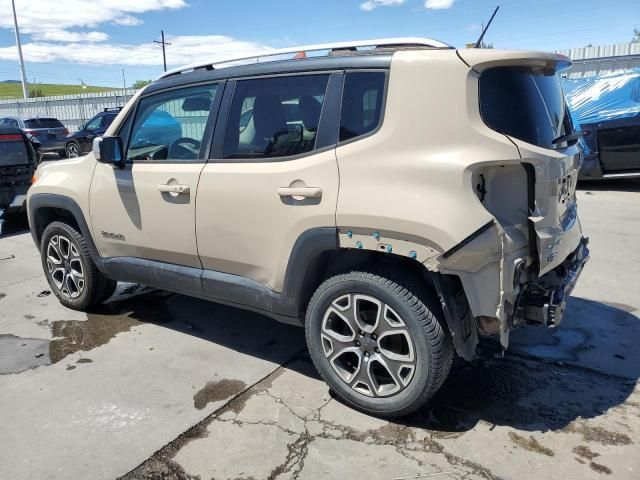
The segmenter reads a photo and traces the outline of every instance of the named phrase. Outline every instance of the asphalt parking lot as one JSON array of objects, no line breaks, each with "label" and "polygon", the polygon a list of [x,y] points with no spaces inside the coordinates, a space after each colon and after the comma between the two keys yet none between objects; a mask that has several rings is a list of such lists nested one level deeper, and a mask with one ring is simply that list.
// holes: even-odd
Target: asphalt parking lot
[{"label": "asphalt parking lot", "polygon": [[457,363],[444,387],[426,409],[400,421],[390,422],[362,415],[340,404],[316,374],[305,353],[303,330],[282,325],[255,314],[125,283],[106,306],[88,315],[64,309],[49,292],[31,236],[19,226],[0,238],[0,478],[104,479],[193,478],[237,479],[340,478],[394,479],[427,478],[477,479],[640,478],[640,318],[640,253],[637,248],[640,231],[640,183],[621,182],[583,185],[578,193],[583,226],[591,240],[592,258],[572,298],[563,325],[554,331],[529,326],[513,334],[513,347],[504,357],[488,343],[475,363]]}]

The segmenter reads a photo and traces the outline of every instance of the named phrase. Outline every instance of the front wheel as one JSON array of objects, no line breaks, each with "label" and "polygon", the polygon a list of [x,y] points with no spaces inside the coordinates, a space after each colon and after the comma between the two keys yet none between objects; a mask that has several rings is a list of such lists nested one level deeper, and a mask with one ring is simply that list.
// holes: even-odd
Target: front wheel
[{"label": "front wheel", "polygon": [[439,312],[436,301],[408,280],[392,280],[389,274],[378,275],[365,272],[352,272],[331,277],[321,285],[311,299],[306,316],[306,339],[312,360],[322,377],[342,400],[356,408],[371,414],[388,417],[397,417],[413,412],[429,400],[441,386],[449,372],[453,356],[453,348],[450,334],[435,317]]},{"label": "front wheel", "polygon": [[41,242],[41,256],[43,268],[50,287],[63,306],[76,310],[85,311],[91,307],[103,302],[114,293],[117,283],[103,275],[96,267],[91,256],[84,237],[71,226],[61,222],[53,222],[44,230]]}]

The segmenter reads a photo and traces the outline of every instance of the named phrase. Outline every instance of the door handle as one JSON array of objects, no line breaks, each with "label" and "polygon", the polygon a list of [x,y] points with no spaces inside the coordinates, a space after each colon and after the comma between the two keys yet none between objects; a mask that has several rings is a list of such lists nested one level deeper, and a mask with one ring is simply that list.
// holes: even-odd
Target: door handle
[{"label": "door handle", "polygon": [[320,198],[322,195],[322,189],[317,187],[282,187],[278,189],[278,195],[281,197],[290,197],[313,198]]},{"label": "door handle", "polygon": [[170,184],[163,184],[158,186],[158,190],[163,193],[182,194],[186,194],[190,193],[190,186],[186,185]]}]

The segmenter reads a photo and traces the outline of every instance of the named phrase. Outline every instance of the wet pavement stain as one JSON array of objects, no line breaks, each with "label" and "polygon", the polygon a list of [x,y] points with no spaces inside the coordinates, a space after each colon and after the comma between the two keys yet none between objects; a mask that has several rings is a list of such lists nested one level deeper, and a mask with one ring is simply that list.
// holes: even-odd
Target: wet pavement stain
[{"label": "wet pavement stain", "polygon": [[550,448],[545,447],[536,440],[532,435],[528,439],[513,432],[509,432],[509,437],[512,442],[519,447],[532,452],[552,457],[554,453]]},{"label": "wet pavement stain", "polygon": [[28,314],[27,314],[23,316],[24,319],[31,320],[36,318],[35,316]]},{"label": "wet pavement stain", "polygon": [[89,358],[81,358],[76,361],[77,364],[93,363],[93,360]]},{"label": "wet pavement stain", "polygon": [[621,433],[608,430],[598,426],[590,426],[583,423],[575,423],[566,427],[566,432],[581,434],[584,440],[588,442],[600,443],[601,445],[610,446],[628,445],[632,443],[631,439],[628,435]]},{"label": "wet pavement stain", "polygon": [[6,294],[4,293],[0,293],[0,300],[1,300],[6,297]]},{"label": "wet pavement stain", "polygon": [[574,448],[573,452],[579,456],[588,460],[592,460],[597,457],[601,455],[600,454],[592,451],[589,447],[582,445],[581,445]]},{"label": "wet pavement stain", "polygon": [[107,343],[119,333],[128,331],[133,327],[143,323],[139,321],[128,317],[99,318],[101,316],[91,315],[86,321],[54,321],[51,325],[51,330],[54,338],[49,345],[49,355],[52,363],[56,363],[68,356],[79,351],[87,351]]},{"label": "wet pavement stain", "polygon": [[239,380],[234,380],[224,379],[216,382],[209,382],[193,396],[194,408],[201,410],[205,408],[209,403],[228,399],[237,395],[246,388],[246,384]]},{"label": "wet pavement stain", "polygon": [[128,332],[134,327],[148,323],[162,324],[169,323],[172,319],[169,314],[166,302],[169,297],[151,294],[134,297],[104,305],[94,312],[87,314],[87,320],[82,321],[68,320],[55,321],[51,323],[51,331],[54,338],[49,345],[49,352],[51,363],[56,363],[73,353],[81,351],[88,351],[107,343],[119,333]]},{"label": "wet pavement stain", "polygon": [[595,463],[596,462],[590,462],[589,467],[593,470],[599,473],[605,474],[607,475],[611,475],[612,473],[611,469],[603,465]]}]

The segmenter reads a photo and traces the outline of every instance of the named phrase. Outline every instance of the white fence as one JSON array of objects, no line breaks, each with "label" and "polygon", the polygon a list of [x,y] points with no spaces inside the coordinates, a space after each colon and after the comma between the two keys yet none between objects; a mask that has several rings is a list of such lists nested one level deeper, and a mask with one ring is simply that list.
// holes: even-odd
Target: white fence
[{"label": "white fence", "polygon": [[569,78],[581,78],[621,71],[640,67],[640,43],[623,43],[625,44],[605,45],[577,48],[555,52],[569,57],[573,61],[573,65],[569,72]]},{"label": "white fence", "polygon": [[7,116],[30,116],[53,117],[58,118],[70,131],[74,131],[96,114],[106,108],[124,106],[127,102],[137,91],[133,89],[117,90],[105,92],[76,95],[55,96],[35,98],[24,100],[0,100],[0,118]]}]

